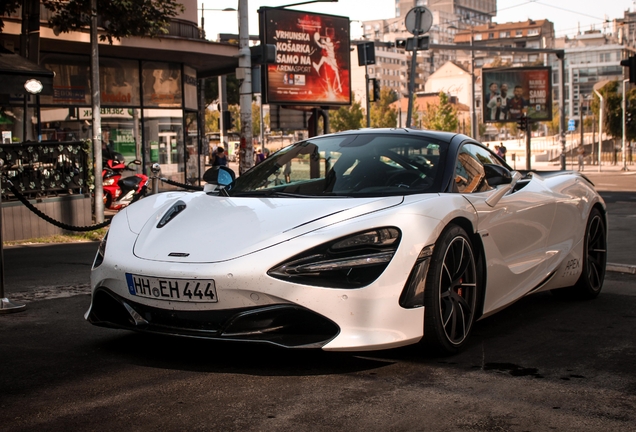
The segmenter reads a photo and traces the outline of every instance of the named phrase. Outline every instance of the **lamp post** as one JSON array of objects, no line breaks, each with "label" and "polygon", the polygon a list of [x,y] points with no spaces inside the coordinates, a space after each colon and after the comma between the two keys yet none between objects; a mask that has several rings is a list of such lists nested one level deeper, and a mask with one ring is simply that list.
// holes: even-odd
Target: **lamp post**
[{"label": "lamp post", "polygon": [[205,40],[205,28],[204,11],[209,11],[228,12],[234,12],[238,11],[234,8],[214,9],[216,8],[205,8],[205,6],[203,2],[200,9],[201,13],[201,35]]}]

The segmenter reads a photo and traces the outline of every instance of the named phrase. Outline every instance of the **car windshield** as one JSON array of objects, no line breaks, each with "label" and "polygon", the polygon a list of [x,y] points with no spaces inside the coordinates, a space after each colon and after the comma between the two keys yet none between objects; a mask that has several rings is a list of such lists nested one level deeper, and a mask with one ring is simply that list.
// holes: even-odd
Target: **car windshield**
[{"label": "car windshield", "polygon": [[362,133],[322,136],[299,142],[278,151],[238,178],[227,189],[230,196],[315,197],[338,197],[399,195],[440,192],[443,161],[448,147],[447,142],[423,135],[410,133],[376,134]]}]

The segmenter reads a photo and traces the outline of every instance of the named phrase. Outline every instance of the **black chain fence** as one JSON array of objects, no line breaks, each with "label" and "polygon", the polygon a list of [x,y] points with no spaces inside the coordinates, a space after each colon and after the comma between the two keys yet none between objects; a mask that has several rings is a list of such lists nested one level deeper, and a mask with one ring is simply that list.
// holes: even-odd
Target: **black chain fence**
[{"label": "black chain fence", "polygon": [[[74,226],[56,220],[47,215],[34,206],[29,200],[42,198],[59,196],[65,194],[81,194],[87,192],[93,182],[89,166],[89,144],[84,142],[26,143],[18,144],[0,144],[0,159],[4,162],[0,192],[2,196],[2,201],[11,201],[18,200],[39,217],[51,224],[68,231],[85,232],[96,230],[110,225],[110,220],[90,226]],[[202,187],[176,182],[163,177],[157,180],[170,185],[192,191],[203,191]],[[145,186],[141,193],[134,196],[132,203],[146,195],[147,190]]]}]

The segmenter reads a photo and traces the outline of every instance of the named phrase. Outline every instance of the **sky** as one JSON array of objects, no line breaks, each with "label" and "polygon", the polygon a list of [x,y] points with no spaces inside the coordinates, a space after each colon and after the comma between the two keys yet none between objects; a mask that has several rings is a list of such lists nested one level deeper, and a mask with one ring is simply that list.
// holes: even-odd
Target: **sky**
[{"label": "sky", "polygon": [[[498,23],[543,19],[548,19],[554,23],[556,36],[573,35],[577,33],[577,29],[584,31],[593,28],[602,30],[605,19],[622,18],[625,10],[636,10],[636,0],[498,0],[497,5],[498,11],[493,20]],[[340,0],[336,3],[319,3],[290,7],[290,9],[308,11],[349,17],[353,21],[351,25],[351,34],[354,39],[362,34],[359,21],[395,18],[394,0]],[[205,29],[208,39],[215,41],[218,33],[238,33],[238,19],[237,12],[222,12],[226,8],[237,8],[238,0],[201,0],[199,6],[204,3]],[[281,6],[299,2],[303,0],[248,0],[250,34],[258,35],[258,8],[262,6]]]}]

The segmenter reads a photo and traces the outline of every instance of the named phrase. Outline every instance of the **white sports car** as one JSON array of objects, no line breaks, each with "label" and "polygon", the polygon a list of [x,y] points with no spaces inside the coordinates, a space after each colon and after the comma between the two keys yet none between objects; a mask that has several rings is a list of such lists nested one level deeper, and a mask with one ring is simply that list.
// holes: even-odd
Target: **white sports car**
[{"label": "white sports car", "polygon": [[588,179],[574,172],[535,173],[514,171],[486,147],[462,134],[402,129],[368,129],[315,137],[285,147],[237,179],[227,167],[211,169],[205,176],[209,183],[203,192],[167,192],[148,197],[116,214],[97,254],[92,271],[92,301],[85,319],[96,325],[154,333],[223,340],[262,342],[293,348],[319,348],[336,351],[376,350],[423,342],[432,350],[452,354],[465,345],[475,321],[499,311],[527,294],[548,290],[567,297],[594,298],[602,289],[606,260],[606,206]]}]

